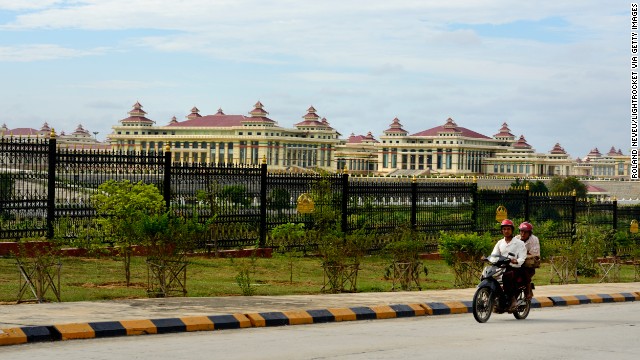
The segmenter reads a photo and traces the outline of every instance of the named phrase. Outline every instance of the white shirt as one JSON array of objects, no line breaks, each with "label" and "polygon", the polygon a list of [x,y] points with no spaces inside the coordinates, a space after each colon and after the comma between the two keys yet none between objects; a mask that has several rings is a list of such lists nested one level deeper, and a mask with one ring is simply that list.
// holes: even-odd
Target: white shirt
[{"label": "white shirt", "polygon": [[508,244],[504,238],[497,242],[491,254],[491,257],[496,257],[500,255],[507,257],[509,257],[509,253],[514,253],[517,260],[517,264],[511,264],[511,266],[516,268],[521,267],[525,260],[527,254],[527,250],[523,241],[514,237]]},{"label": "white shirt", "polygon": [[[526,249],[528,254],[540,257],[540,246],[539,239],[534,235],[532,233],[527,241],[523,241],[525,244]],[[517,234],[516,238],[521,240],[521,236]]]}]

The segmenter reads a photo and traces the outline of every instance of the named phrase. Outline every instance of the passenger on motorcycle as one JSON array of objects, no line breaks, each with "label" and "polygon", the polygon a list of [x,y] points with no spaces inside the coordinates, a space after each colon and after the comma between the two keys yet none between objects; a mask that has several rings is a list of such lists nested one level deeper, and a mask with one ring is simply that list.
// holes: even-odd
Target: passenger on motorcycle
[{"label": "passenger on motorcycle", "polygon": [[[539,240],[536,236],[532,234],[533,229],[533,225],[528,222],[524,222],[519,225],[520,235],[514,237],[523,241],[527,250],[527,257],[535,257],[540,258],[540,245]],[[531,280],[535,273],[535,267],[523,267],[523,271],[524,279],[527,285],[527,298],[530,299],[534,296],[531,288]]]},{"label": "passenger on motorcycle", "polygon": [[496,257],[500,255],[511,258],[510,266],[505,272],[502,277],[504,291],[510,301],[510,305],[507,311],[512,312],[516,310],[517,306],[516,296],[518,291],[519,280],[523,279],[524,277],[520,268],[525,261],[527,252],[524,242],[514,238],[514,232],[515,228],[513,223],[510,219],[506,219],[501,222],[501,230],[504,238],[497,242],[491,254],[491,257]]}]

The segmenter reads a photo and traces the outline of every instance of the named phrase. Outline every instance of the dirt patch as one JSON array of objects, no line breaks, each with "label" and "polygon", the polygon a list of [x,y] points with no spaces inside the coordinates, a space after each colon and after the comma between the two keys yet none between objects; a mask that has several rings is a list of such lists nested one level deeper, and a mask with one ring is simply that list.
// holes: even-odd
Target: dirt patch
[{"label": "dirt patch", "polygon": [[76,286],[87,288],[111,289],[123,288],[146,289],[147,285],[144,283],[132,283],[127,287],[125,282],[108,282],[104,283],[84,283],[80,284],[78,283],[69,285]]},{"label": "dirt patch", "polygon": [[294,279],[293,283],[292,283],[287,280],[269,280],[265,281],[261,280],[257,280],[256,283],[261,284],[269,285],[290,286],[296,286],[305,285],[309,286],[314,285],[314,283],[310,281],[295,281]]}]

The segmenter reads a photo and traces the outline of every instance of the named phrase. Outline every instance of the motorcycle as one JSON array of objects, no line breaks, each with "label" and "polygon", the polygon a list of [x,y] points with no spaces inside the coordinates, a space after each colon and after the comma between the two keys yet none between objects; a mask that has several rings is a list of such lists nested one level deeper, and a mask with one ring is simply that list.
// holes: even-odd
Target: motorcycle
[{"label": "motorcycle", "polygon": [[[511,258],[503,256],[483,258],[483,261],[490,263],[483,270],[480,283],[478,286],[473,298],[473,313],[475,320],[481,323],[487,322],[493,312],[500,314],[506,312],[513,313],[514,317],[519,320],[524,319],[528,316],[531,306],[531,301],[527,297],[527,288],[526,284],[518,286],[517,305],[516,311],[511,312],[507,310],[511,304],[504,291],[502,283],[502,276],[508,268]],[[509,256],[516,256],[509,252]],[[534,289],[533,282],[530,287]]]}]

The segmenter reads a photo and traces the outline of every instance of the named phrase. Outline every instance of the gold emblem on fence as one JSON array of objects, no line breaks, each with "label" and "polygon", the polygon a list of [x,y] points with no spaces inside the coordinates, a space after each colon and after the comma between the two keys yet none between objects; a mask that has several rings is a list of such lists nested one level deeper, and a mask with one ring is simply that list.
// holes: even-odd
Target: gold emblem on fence
[{"label": "gold emblem on fence", "polygon": [[633,233],[638,233],[639,229],[638,221],[636,220],[632,220],[630,226],[630,232]]},{"label": "gold emblem on fence", "polygon": [[501,222],[507,218],[507,211],[505,207],[501,205],[496,209],[496,220],[497,222]]},{"label": "gold emblem on fence", "polygon": [[306,214],[313,213],[314,211],[315,206],[313,200],[309,194],[307,193],[303,193],[298,197],[297,202],[297,212],[302,214]]}]

